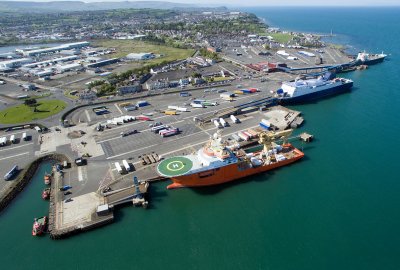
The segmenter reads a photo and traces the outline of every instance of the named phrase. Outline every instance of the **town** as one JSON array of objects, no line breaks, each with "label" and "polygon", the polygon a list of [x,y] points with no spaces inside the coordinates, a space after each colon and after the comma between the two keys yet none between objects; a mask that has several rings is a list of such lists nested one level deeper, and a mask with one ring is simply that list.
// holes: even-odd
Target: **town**
[{"label": "town", "polygon": [[[213,149],[247,149],[264,143],[264,149],[259,159],[252,157],[252,167],[260,166],[261,162],[283,164],[299,159],[304,155],[300,151],[287,148],[286,140],[311,141],[314,135],[295,132],[303,123],[301,112],[284,107],[278,104],[295,97],[290,95],[298,81],[317,83],[346,90],[354,83],[350,80],[328,77],[335,73],[366,68],[368,54],[356,57],[345,53],[341,47],[324,42],[320,35],[285,31],[267,26],[253,14],[231,11],[130,10],[78,12],[61,16],[49,13],[44,20],[42,15],[32,14],[31,20],[38,22],[34,29],[24,23],[23,16],[17,17],[3,16],[0,39],[5,44],[13,41],[43,44],[18,46],[13,50],[0,53],[0,135],[2,167],[0,171],[7,181],[1,183],[2,208],[6,206],[28,182],[39,161],[50,159],[57,163],[45,180],[51,187],[43,191],[43,197],[50,198],[49,231],[53,238],[62,238],[78,232],[106,224],[114,220],[114,207],[127,202],[147,207],[149,201],[145,195],[151,182],[163,180],[174,176],[169,165],[183,162],[176,156],[189,155],[204,145],[213,145]],[[286,149],[277,147],[275,140],[283,141]],[[245,152],[237,152],[237,157],[246,156]],[[175,182],[171,188],[184,186]]]}]

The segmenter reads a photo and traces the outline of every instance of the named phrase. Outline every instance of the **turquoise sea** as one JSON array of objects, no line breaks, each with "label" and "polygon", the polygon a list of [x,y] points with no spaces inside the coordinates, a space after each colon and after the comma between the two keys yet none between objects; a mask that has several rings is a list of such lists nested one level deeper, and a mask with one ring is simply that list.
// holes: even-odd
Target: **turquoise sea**
[{"label": "turquoise sea", "polygon": [[391,53],[388,60],[367,70],[344,74],[356,82],[352,92],[311,104],[294,107],[303,112],[306,122],[303,128],[316,136],[316,142],[303,146],[306,158],[300,162],[272,172],[222,186],[197,189],[166,190],[167,183],[156,183],[151,188],[151,207],[147,210],[125,207],[117,212],[117,221],[112,225],[60,241],[52,241],[48,237],[34,238],[30,235],[33,217],[46,213],[47,204],[41,200],[42,178],[49,165],[43,167],[27,188],[0,216],[0,260],[2,269],[294,269],[386,269],[400,269],[400,179],[399,175],[400,93],[399,45],[400,41],[400,8],[250,8],[244,9],[265,18],[269,24],[284,29],[323,33],[330,33],[331,28],[336,35],[335,41],[353,46],[355,50]]}]

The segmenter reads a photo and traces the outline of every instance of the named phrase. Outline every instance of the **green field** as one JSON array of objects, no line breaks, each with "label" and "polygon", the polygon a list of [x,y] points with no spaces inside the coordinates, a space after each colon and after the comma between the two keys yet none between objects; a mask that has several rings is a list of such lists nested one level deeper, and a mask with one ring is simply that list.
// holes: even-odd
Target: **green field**
[{"label": "green field", "polygon": [[154,59],[142,61],[141,62],[148,64],[157,64],[167,60],[169,62],[177,60],[184,59],[191,56],[195,51],[191,49],[182,49],[170,47],[162,45],[157,45],[141,41],[133,40],[100,40],[93,42],[93,45],[103,47],[112,48],[116,48],[116,53],[110,54],[106,56],[109,58],[113,58],[115,57],[120,58],[125,56],[130,53],[153,53],[161,56]]},{"label": "green field", "polygon": [[38,111],[34,112],[34,107],[30,107],[23,104],[17,105],[6,109],[0,112],[0,124],[14,124],[21,123],[30,122],[34,120],[46,118],[55,114],[56,114],[65,109],[67,104],[63,101],[59,100],[41,100],[36,101],[38,102],[36,109]]},{"label": "green field", "polygon": [[286,33],[269,33],[266,35],[273,37],[276,42],[282,43],[286,43],[293,39],[293,35]]}]

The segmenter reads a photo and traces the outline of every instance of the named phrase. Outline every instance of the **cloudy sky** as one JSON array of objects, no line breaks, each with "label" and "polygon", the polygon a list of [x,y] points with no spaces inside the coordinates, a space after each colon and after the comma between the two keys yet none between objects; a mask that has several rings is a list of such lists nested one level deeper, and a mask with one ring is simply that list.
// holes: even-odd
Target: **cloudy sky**
[{"label": "cloudy sky", "polygon": [[[187,3],[201,5],[203,6],[208,4],[213,5],[243,6],[400,6],[400,0],[336,0],[332,1],[312,0],[245,0],[247,1],[239,0],[221,0],[217,1],[213,0],[170,0],[167,2]],[[122,1],[120,0],[77,0],[85,2]],[[32,1],[41,2],[58,1],[56,0],[7,0],[10,1]],[[156,0],[139,0],[142,1],[158,1]],[[72,0],[61,0],[64,1],[74,1]]]}]

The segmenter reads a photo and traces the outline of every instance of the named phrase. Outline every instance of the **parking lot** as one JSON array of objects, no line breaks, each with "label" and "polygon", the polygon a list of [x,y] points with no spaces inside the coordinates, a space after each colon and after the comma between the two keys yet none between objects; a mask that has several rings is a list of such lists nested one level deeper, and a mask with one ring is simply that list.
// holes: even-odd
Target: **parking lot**
[{"label": "parking lot", "polygon": [[[30,157],[35,157],[35,152],[39,150],[39,133],[32,129],[25,129],[22,130],[6,132],[0,131],[0,138],[7,137],[7,145],[3,146],[0,146],[0,164],[1,162],[0,171],[1,177],[4,178],[4,175],[16,164],[20,170],[34,160]],[[2,180],[0,183],[0,190],[2,190],[8,186],[15,177],[8,181]],[[22,135],[25,131],[28,135],[28,140],[26,141],[22,140]],[[10,138],[13,134],[16,139],[15,143],[11,143]]]},{"label": "parking lot", "polygon": [[[320,56],[323,60],[323,65],[334,65],[347,63],[351,61],[349,57],[338,50],[338,49],[327,47],[316,50],[303,49],[283,48],[269,51],[271,55],[259,55],[258,52],[266,50],[258,46],[249,46],[248,48],[234,47],[229,47],[222,53],[227,57],[237,62],[244,64],[254,64],[262,62],[281,63],[286,63],[289,67],[296,68],[316,66],[316,59]],[[285,56],[277,54],[277,50],[284,50],[289,55],[296,58],[296,60],[290,60]],[[299,53],[299,51],[307,51],[313,53],[316,57],[309,57]]]}]

